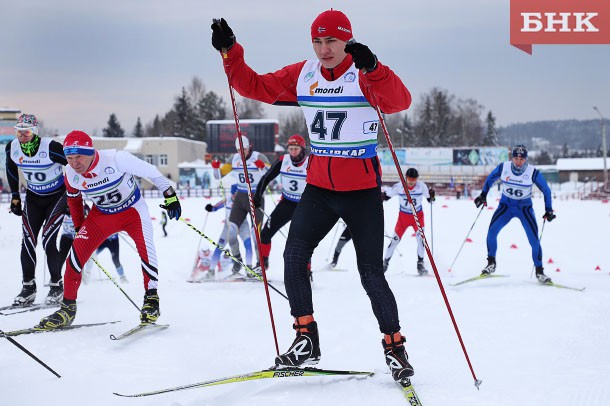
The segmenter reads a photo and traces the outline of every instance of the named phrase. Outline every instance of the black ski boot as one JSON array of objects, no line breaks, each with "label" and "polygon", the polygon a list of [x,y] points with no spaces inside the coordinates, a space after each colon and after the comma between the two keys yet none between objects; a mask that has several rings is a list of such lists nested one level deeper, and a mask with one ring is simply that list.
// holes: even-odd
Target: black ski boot
[{"label": "black ski boot", "polygon": [[296,337],[292,344],[287,352],[275,358],[275,363],[278,368],[287,367],[297,367],[303,365],[314,365],[319,362],[321,354],[319,344],[319,338],[317,324],[313,319],[313,316],[304,316],[296,319],[293,327],[296,331]]},{"label": "black ski boot", "polygon": [[[239,273],[241,269],[241,264],[238,262],[234,260],[233,265],[232,272],[233,276],[237,276]],[[235,260],[236,259],[241,262],[242,261],[241,254],[240,256],[239,254],[235,256]]]},{"label": "black ski boot", "polygon": [[252,267],[248,265],[246,266],[253,272],[246,270],[246,276],[249,278],[253,278],[257,279],[262,278],[262,270],[260,266],[261,265],[257,263],[255,267]]},{"label": "black ski boot", "polygon": [[156,322],[156,321],[160,315],[159,301],[159,297],[157,293],[157,289],[150,289],[146,291],[144,298],[144,302],[141,311],[141,324],[148,324]]},{"label": "black ski boot", "polygon": [[552,284],[552,282],[551,278],[544,274],[543,270],[545,269],[541,266],[537,267],[536,268],[536,277],[539,283],[542,284]]},{"label": "black ski boot", "polygon": [[51,282],[49,291],[45,301],[46,304],[58,304],[62,301],[64,290],[63,283],[61,280],[57,282]]},{"label": "black ski boot", "polygon": [[428,270],[426,268],[424,264],[424,260],[423,258],[418,256],[417,267],[418,274],[421,276],[426,275],[428,274]]},{"label": "black ski boot", "polygon": [[405,337],[398,332],[390,335],[385,335],[382,341],[386,362],[390,370],[395,381],[399,382],[414,375],[414,370],[408,361],[408,356],[404,347]]},{"label": "black ski boot", "polygon": [[26,282],[22,282],[22,289],[18,296],[14,298],[13,306],[24,306],[32,304],[35,300],[37,290],[36,287],[36,283],[34,279],[30,280],[32,281]]},{"label": "black ski boot", "polygon": [[495,272],[496,268],[496,262],[495,257],[488,256],[488,265],[482,270],[481,275],[482,276],[488,276]]},{"label": "black ski boot", "polygon": [[35,329],[46,330],[53,330],[63,328],[69,326],[73,323],[77,310],[76,300],[72,300],[64,299],[59,310],[50,315],[46,317],[42,318],[38,326],[35,326]]}]

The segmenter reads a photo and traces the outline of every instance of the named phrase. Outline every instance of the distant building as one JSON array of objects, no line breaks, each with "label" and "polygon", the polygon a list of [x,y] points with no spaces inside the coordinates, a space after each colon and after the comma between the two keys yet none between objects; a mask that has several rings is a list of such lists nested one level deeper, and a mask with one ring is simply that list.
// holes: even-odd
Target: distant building
[{"label": "distant building", "polygon": [[0,107],[0,181],[4,188],[8,188],[5,169],[6,167],[6,156],[5,152],[6,144],[10,142],[15,136],[15,132],[14,127],[17,121],[18,116],[21,114],[21,110],[13,108],[4,108]]},{"label": "distant building", "polygon": [[[560,158],[557,160],[556,167],[559,173],[560,182],[583,182],[595,180],[602,183],[604,179],[604,168],[603,157],[597,158]],[[610,158],[607,158],[607,165],[610,165]]]}]

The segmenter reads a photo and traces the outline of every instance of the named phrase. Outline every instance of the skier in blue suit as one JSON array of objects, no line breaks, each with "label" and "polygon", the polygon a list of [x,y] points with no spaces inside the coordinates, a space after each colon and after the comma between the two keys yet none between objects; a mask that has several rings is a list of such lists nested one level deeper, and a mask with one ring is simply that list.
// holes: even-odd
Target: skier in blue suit
[{"label": "skier in blue suit", "polygon": [[515,216],[521,221],[532,249],[532,256],[536,271],[536,277],[541,284],[552,284],[551,278],[543,274],[542,251],[538,235],[538,226],[532,206],[532,190],[534,183],[544,194],[545,212],[543,219],[550,222],[556,217],[552,208],[551,191],[545,179],[539,171],[527,163],[528,150],[524,145],[518,145],[512,149],[512,159],[499,165],[488,176],[480,195],[475,200],[476,208],[487,204],[486,199],[487,193],[496,181],[500,180],[502,188],[502,196],[498,207],[494,213],[490,224],[487,236],[488,264],[482,271],[482,275],[489,275],[495,271],[496,267],[497,235]]}]

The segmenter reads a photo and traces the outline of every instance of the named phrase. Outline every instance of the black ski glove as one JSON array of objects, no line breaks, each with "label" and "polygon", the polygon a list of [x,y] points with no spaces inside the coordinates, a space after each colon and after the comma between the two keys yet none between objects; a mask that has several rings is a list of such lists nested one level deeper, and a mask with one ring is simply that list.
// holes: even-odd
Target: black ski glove
[{"label": "black ski glove", "polygon": [[426,200],[429,202],[434,202],[435,200],[435,190],[431,188],[429,189],[429,193],[430,197]]},{"label": "black ski glove", "polygon": [[543,214],[543,219],[544,219],[549,222],[553,221],[556,217],[552,209],[548,209],[550,210],[546,210],[544,216]]},{"label": "black ski glove", "polygon": [[212,33],[212,44],[215,49],[221,52],[224,50],[227,51],[235,44],[236,40],[235,36],[232,30],[228,25],[225,19],[221,18],[220,20],[216,19],[213,20],[213,24],[211,25]]},{"label": "black ski glove", "polygon": [[377,58],[367,46],[363,44],[353,41],[349,41],[345,47],[344,52],[351,54],[356,68],[360,70],[361,69],[366,69],[367,72],[371,72],[376,69],[377,65]]},{"label": "black ski glove", "polygon": [[213,205],[209,204],[208,203],[205,207],[205,210],[209,212],[212,212],[213,210]]},{"label": "black ski glove", "polygon": [[171,186],[170,188],[163,193],[165,198],[164,204],[158,205],[162,208],[166,210],[170,219],[174,219],[179,220],[181,213],[181,206],[175,192]]},{"label": "black ski glove", "polygon": [[474,200],[475,205],[478,209],[481,205],[487,206],[486,197],[487,193],[482,191],[480,195]]},{"label": "black ski glove", "polygon": [[22,216],[23,215],[22,206],[20,195],[19,193],[13,193],[10,205],[10,211],[14,214],[18,216]]}]

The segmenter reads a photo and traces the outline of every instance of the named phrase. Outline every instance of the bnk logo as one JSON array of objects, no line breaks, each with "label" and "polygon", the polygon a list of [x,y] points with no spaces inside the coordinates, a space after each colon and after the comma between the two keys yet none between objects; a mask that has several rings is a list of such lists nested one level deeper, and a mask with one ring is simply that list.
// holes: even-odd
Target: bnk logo
[{"label": "bnk logo", "polygon": [[339,86],[335,88],[324,88],[318,87],[318,82],[316,81],[315,83],[310,86],[310,95],[325,94],[338,94],[343,93],[343,86]]},{"label": "bnk logo", "polygon": [[510,44],[526,52],[532,54],[532,44],[610,44],[610,1],[590,0],[510,0]]}]

